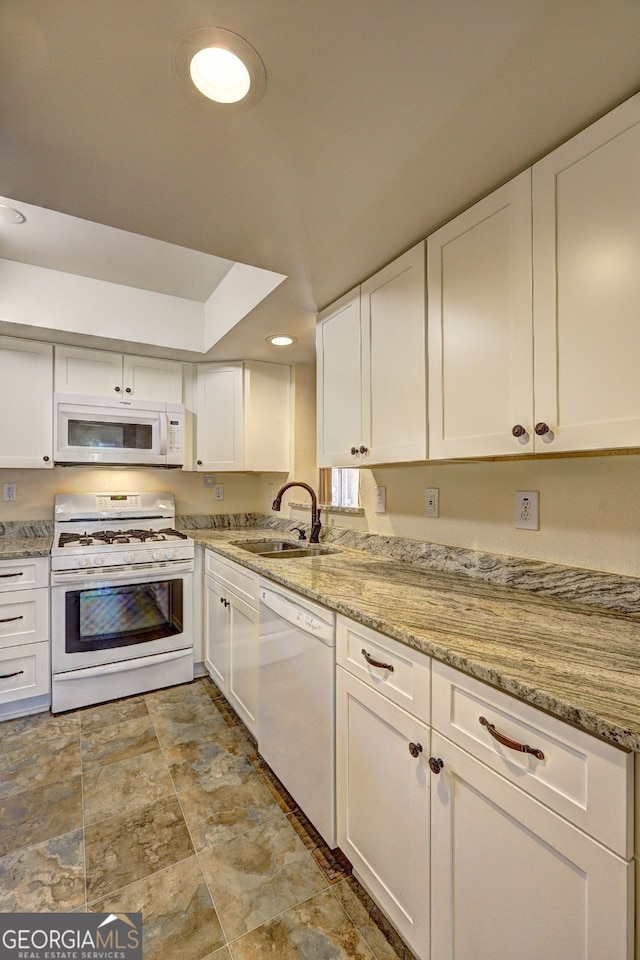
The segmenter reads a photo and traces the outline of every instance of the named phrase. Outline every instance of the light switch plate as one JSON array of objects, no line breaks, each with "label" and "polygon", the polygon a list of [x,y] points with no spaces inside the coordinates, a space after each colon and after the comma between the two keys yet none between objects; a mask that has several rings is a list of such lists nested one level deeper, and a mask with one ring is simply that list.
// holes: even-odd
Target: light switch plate
[{"label": "light switch plate", "polygon": [[203,480],[204,487],[214,488],[216,484],[215,475],[205,474]]}]

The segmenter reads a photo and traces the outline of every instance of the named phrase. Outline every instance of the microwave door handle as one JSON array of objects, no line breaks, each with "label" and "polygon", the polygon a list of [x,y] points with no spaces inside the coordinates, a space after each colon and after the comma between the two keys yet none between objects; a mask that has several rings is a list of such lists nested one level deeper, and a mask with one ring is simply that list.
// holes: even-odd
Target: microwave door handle
[{"label": "microwave door handle", "polygon": [[162,456],[166,456],[167,450],[168,422],[168,416],[166,413],[162,413],[159,418],[160,422],[160,453]]}]

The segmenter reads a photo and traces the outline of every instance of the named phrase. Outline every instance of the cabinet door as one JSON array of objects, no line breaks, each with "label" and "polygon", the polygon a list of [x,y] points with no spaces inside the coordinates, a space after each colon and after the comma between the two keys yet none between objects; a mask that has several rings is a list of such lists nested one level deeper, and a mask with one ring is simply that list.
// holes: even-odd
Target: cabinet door
[{"label": "cabinet door", "polygon": [[317,465],[326,467],[347,466],[358,462],[350,449],[359,450],[360,446],[370,447],[370,439],[363,423],[362,400],[363,380],[360,305],[360,289],[356,288],[320,314],[316,333],[317,355]]},{"label": "cabinet door", "polygon": [[183,403],[182,364],[175,361],[146,357],[125,355],[123,361],[123,391],[125,395],[138,399],[172,403]]},{"label": "cabinet door", "polygon": [[463,750],[432,731],[432,755],[445,763],[441,773],[432,777],[431,837],[432,867],[431,909],[432,923],[431,960],[538,960],[555,957],[564,960],[631,960],[633,921],[632,898],[632,866],[499,776]]},{"label": "cabinet door", "polygon": [[246,725],[257,739],[258,735],[259,683],[259,614],[257,610],[233,594],[229,592],[226,597],[229,604],[227,611],[230,617],[230,653],[228,698]]},{"label": "cabinet door", "polygon": [[230,621],[229,610],[226,600],[226,592],[220,583],[214,578],[207,576],[203,580],[204,598],[205,665],[211,677],[218,687],[228,696],[229,687],[230,633]]},{"label": "cabinet door", "polygon": [[425,246],[423,241],[361,285],[361,305],[363,340],[362,385],[363,439],[368,450],[362,457],[362,463],[386,463],[427,460],[427,432],[425,290]]},{"label": "cabinet door", "polygon": [[[342,669],[337,667],[337,718],[336,763],[338,844],[353,865],[355,873],[418,956],[425,959],[428,955],[429,927],[429,727]],[[421,744],[422,750],[415,759],[409,751],[409,743]]]},{"label": "cabinet door", "polygon": [[640,326],[637,321],[640,292],[640,94],[631,99],[533,166],[535,314],[535,418],[551,427],[554,439],[547,446],[537,441],[542,452],[640,446],[640,382],[637,359],[640,354]]},{"label": "cabinet door", "polygon": [[122,354],[117,353],[64,346],[55,346],[55,392],[111,397],[122,395]]},{"label": "cabinet door", "polygon": [[228,471],[244,469],[243,454],[243,365],[239,363],[198,364],[196,390],[197,394],[196,455],[196,469],[203,471]]},{"label": "cabinet door", "polygon": [[[531,171],[525,172],[451,221],[428,238],[429,392],[429,455],[431,459],[528,453],[533,451],[533,393]],[[518,441],[511,431],[520,424],[526,432]]]},{"label": "cabinet door", "polygon": [[50,345],[31,341],[0,337],[0,396],[4,413],[0,423],[0,468],[51,468],[53,464],[53,412],[52,405],[53,383],[53,349]]},{"label": "cabinet door", "polygon": [[291,406],[291,369],[289,365],[253,361],[244,363],[244,470],[267,472],[288,472],[290,466]]}]

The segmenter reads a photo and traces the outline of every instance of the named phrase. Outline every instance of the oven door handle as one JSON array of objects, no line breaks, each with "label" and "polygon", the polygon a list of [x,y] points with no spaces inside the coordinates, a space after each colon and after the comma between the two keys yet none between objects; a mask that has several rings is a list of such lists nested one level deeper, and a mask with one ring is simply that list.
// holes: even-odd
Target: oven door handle
[{"label": "oven door handle", "polygon": [[150,657],[143,657],[85,668],[54,674],[56,682],[82,679],[90,677],[96,677],[138,669],[161,663],[166,663],[192,654],[192,648],[189,647],[167,653],[154,655]]}]

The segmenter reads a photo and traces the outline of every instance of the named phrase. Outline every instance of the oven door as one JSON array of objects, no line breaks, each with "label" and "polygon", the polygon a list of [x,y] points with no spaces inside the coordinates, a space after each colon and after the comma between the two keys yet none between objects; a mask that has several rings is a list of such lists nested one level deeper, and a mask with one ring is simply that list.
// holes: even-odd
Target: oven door
[{"label": "oven door", "polygon": [[134,659],[193,647],[193,573],[159,571],[120,579],[89,580],[52,586],[52,670],[54,674],[84,668]]}]

